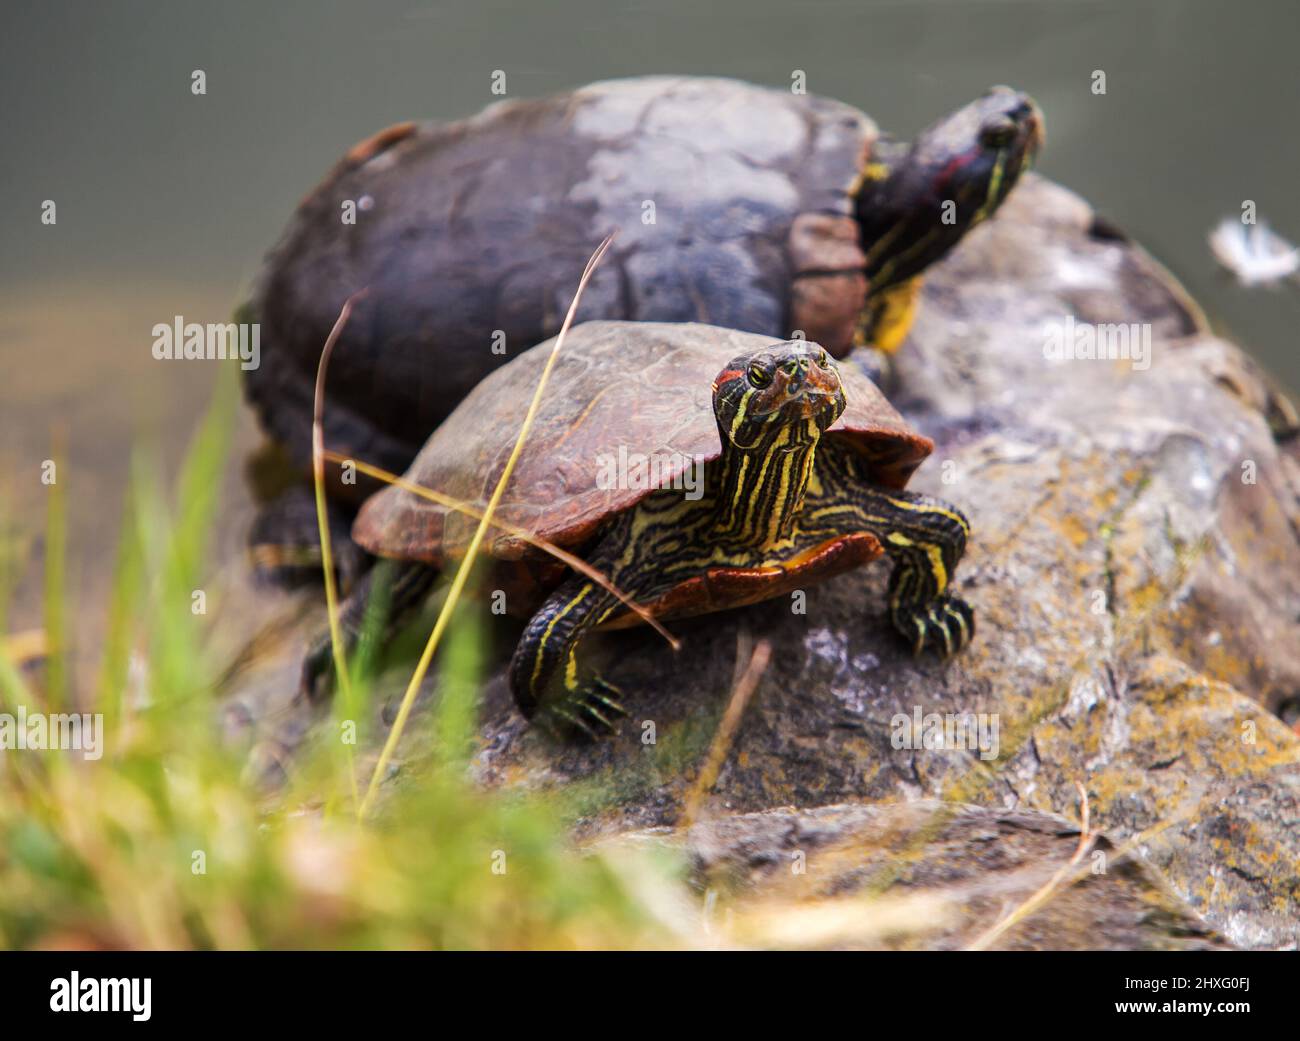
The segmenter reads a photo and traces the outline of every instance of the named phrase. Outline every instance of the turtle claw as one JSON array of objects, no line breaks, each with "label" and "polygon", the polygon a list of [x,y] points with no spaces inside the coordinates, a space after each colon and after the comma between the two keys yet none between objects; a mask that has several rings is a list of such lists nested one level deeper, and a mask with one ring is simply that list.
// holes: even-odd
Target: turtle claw
[{"label": "turtle claw", "polygon": [[599,734],[577,713],[573,712],[564,704],[554,704],[544,708],[539,715],[538,722],[553,736],[559,738],[574,734],[581,733],[588,740],[595,741]]},{"label": "turtle claw", "polygon": [[557,736],[581,735],[588,740],[597,740],[601,735],[616,733],[618,720],[629,715],[621,703],[622,693],[618,688],[595,675],[585,685],[572,690],[542,705],[536,720],[546,729]]},{"label": "turtle claw", "polygon": [[975,632],[974,612],[965,601],[955,596],[943,596],[925,605],[915,605],[897,608],[892,617],[895,628],[912,643],[914,656],[919,656],[927,649],[937,649],[945,662],[968,645]]}]

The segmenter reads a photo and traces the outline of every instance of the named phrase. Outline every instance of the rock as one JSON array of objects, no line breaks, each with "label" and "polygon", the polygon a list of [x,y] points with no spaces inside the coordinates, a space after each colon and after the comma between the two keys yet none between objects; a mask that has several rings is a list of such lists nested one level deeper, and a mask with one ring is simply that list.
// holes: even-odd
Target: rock
[{"label": "rock", "polygon": [[[679,841],[692,859],[695,885],[726,894],[730,912],[741,919],[774,907],[806,908],[857,896],[876,897],[877,905],[868,903],[865,921],[870,930],[874,907],[904,898],[927,898],[925,916],[913,915],[867,947],[946,949],[969,947],[1009,910],[1020,906],[1069,863],[1079,847],[1079,827],[1061,817],[1036,811],[957,805],[926,799],[885,805],[840,804],[803,810],[789,808],[720,816],[681,833],[635,832],[628,840]],[[1114,845],[1103,837],[1083,858],[1078,881],[986,944],[994,949],[1212,949],[1230,946],[1184,905],[1140,859],[1117,859]],[[847,930],[842,945],[863,946]]]},{"label": "rock", "polygon": [[[1093,825],[1134,858],[1111,863],[1112,878],[1083,880],[1004,940],[1018,946],[1159,946],[1229,942],[1244,947],[1287,947],[1300,943],[1300,737],[1276,716],[1300,696],[1300,463],[1296,439],[1274,439],[1289,407],[1237,348],[1213,337],[1195,306],[1158,264],[1099,220],[1080,198],[1040,178],[1029,178],[989,224],[973,233],[929,278],[919,319],[898,360],[898,409],[938,445],[911,487],[955,501],[972,519],[973,537],[956,582],[979,615],[975,643],[951,662],[911,658],[881,617],[886,568],[869,568],[808,590],[805,615],[783,600],[671,626],[685,644],[676,656],[648,629],[590,640],[589,655],[627,693],[632,714],[618,737],[594,745],[561,747],[527,728],[508,700],[503,675],[512,633],[504,630],[495,673],[486,687],[478,776],[488,785],[556,786],[580,805],[584,836],[676,825],[750,644],[768,639],[773,651],[700,820],[713,831],[702,864],[735,861],[751,834],[759,848],[783,849],[773,826],[804,833],[837,819],[835,878],[888,866],[901,847],[884,822],[940,800],[954,813],[936,834],[917,828],[897,885],[977,885],[990,858],[1004,858],[1011,879],[1023,864],[1065,864],[1074,847],[1063,819],[1078,820],[1077,781],[1088,791]],[[989,737],[983,758],[978,750],[896,747],[897,720],[930,714],[979,713]],[[1135,325],[1132,343],[1151,345],[1147,360],[1048,360],[1047,347],[1089,323]],[[1004,901],[988,892],[935,943],[958,946],[997,918]],[[807,895],[826,891],[827,879],[804,876]]]}]

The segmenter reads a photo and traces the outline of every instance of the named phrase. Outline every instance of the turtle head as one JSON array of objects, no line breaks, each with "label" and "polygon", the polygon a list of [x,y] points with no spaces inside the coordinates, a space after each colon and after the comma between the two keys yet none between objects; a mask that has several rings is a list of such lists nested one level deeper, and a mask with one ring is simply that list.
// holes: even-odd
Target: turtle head
[{"label": "turtle head", "polygon": [[855,202],[863,249],[868,258],[866,270],[873,293],[908,279],[946,254],[968,230],[993,214],[1034,160],[1044,138],[1042,114],[1030,96],[1001,85],[928,127],[910,147],[881,145],[864,171]]},{"label": "turtle head", "polygon": [[836,363],[820,345],[804,340],[793,340],[774,344],[736,357],[718,374],[713,383],[714,410],[724,446],[730,444],[743,450],[801,444],[810,445],[844,412],[846,401]]}]

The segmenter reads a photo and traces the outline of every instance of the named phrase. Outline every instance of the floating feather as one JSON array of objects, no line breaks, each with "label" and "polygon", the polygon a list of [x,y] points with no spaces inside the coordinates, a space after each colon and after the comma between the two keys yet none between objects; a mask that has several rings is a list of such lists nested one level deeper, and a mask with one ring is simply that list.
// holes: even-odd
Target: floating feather
[{"label": "floating feather", "polygon": [[1250,287],[1274,284],[1295,275],[1300,269],[1300,250],[1272,231],[1265,223],[1246,224],[1235,218],[1225,218],[1209,235],[1210,248],[1216,259],[1223,267],[1232,273],[1243,286]]}]

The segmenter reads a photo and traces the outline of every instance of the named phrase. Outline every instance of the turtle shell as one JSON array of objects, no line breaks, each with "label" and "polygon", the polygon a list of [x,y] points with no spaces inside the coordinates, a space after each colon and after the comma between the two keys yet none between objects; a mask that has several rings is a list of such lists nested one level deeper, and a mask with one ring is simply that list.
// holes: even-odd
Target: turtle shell
[{"label": "turtle shell", "polygon": [[[720,457],[721,443],[712,404],[712,381],[730,360],[771,343],[771,338],[702,324],[635,323],[600,321],[573,327],[562,348],[525,445],[496,514],[499,519],[564,547],[583,546],[605,521],[671,481],[696,459],[706,462]],[[425,444],[406,475],[408,480],[482,510],[500,478],[553,345],[553,339],[529,350],[480,383]],[[464,553],[478,521],[393,485],[367,500],[353,526],[353,539],[373,555],[439,564]],[[847,409],[825,436],[840,439],[868,458],[873,481],[900,489],[933,447],[929,440],[911,431],[872,382],[849,366],[840,369]],[[609,460],[657,459],[657,479],[638,487],[604,487],[600,472]],[[514,561],[535,552],[520,538],[503,533],[484,544],[495,557]]]},{"label": "turtle shell", "polygon": [[[261,365],[245,374],[246,391],[267,430],[303,465],[310,459],[312,393],[321,347],[347,296],[369,286],[332,354],[325,436],[338,449],[395,470],[404,469],[426,437],[483,377],[533,345],[557,333],[592,249],[615,228],[620,235],[584,294],[578,320],[701,321],[783,339],[800,330],[838,356],[851,348],[854,322],[865,305],[867,286],[850,193],[878,134],[862,111],[833,100],[724,79],[659,76],[597,83],[549,98],[501,102],[462,122],[397,125],[356,146],[303,202],[265,266],[245,316],[261,325]],[[343,205],[355,205],[355,223],[343,223]]]}]

